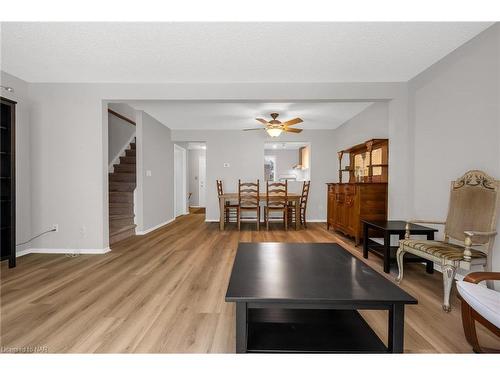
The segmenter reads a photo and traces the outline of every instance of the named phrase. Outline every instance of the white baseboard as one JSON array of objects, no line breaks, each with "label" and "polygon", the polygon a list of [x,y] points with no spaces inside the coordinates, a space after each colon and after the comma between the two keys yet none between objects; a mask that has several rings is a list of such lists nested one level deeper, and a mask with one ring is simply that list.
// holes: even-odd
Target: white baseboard
[{"label": "white baseboard", "polygon": [[143,235],[147,234],[168,224],[169,224],[175,220],[175,218],[172,218],[151,228],[147,229],[143,231],[136,231],[136,235]]},{"label": "white baseboard", "polygon": [[19,257],[30,254],[105,254],[111,251],[109,247],[102,249],[77,249],[43,248],[30,248],[19,251],[16,253],[16,257]]}]

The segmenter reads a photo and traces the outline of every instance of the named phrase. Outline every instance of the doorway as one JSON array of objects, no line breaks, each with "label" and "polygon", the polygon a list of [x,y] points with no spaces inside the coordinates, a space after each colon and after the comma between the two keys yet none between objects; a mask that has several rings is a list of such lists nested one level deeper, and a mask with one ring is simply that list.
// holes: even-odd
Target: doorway
[{"label": "doorway", "polygon": [[190,142],[188,145],[188,169],[189,199],[189,211],[192,213],[205,213],[207,184],[206,179],[206,142]]},{"label": "doorway", "polygon": [[175,217],[187,214],[187,197],[186,178],[187,158],[186,149],[174,143],[174,195]]},{"label": "doorway", "polygon": [[206,156],[204,153],[199,155],[199,166],[198,170],[199,175],[198,179],[199,193],[199,206],[202,207],[206,207]]}]

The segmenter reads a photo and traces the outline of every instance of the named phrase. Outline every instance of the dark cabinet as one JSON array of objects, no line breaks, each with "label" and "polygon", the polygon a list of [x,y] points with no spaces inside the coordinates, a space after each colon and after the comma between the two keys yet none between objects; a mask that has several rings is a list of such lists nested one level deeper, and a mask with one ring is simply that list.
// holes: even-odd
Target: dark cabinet
[{"label": "dark cabinet", "polygon": [[0,182],[1,186],[0,195],[0,252],[2,261],[9,260],[9,267],[14,267],[16,263],[15,234],[16,229],[15,226],[16,219],[15,214],[15,108],[16,102],[10,100],[5,98],[0,98],[1,104],[0,113],[1,117],[0,130]]}]

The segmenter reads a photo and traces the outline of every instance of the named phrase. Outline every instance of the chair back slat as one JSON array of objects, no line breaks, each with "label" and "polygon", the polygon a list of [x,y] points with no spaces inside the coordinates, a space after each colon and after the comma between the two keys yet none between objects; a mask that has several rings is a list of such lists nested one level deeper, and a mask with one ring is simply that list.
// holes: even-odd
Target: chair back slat
[{"label": "chair back slat", "polygon": [[217,184],[217,188],[218,196],[224,195],[223,194],[223,185],[222,180],[216,180]]},{"label": "chair back slat", "polygon": [[249,207],[253,208],[259,206],[259,179],[256,183],[252,182],[244,182],[242,183],[240,179],[238,182],[238,199],[240,207]]},{"label": "chair back slat", "polygon": [[300,207],[304,209],[305,211],[307,204],[310,187],[310,181],[304,181],[303,185],[302,192],[300,200]]},{"label": "chair back slat", "polygon": [[268,180],[266,188],[266,202],[268,207],[281,208],[285,208],[288,204],[288,198],[287,181],[283,182],[269,182]]}]

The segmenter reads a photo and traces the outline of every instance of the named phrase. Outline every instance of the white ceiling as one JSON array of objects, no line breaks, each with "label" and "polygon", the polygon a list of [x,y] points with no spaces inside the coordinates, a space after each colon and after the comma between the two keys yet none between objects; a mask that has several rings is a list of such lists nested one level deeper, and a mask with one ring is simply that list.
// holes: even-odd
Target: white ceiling
[{"label": "white ceiling", "polygon": [[336,128],[362,111],[372,104],[372,102],[306,102],[284,103],[234,102],[219,102],[203,101],[199,102],[185,101],[130,101],[126,103],[138,110],[143,110],[171,129],[220,129],[239,130],[247,128],[253,128],[264,127],[254,119],[259,116],[271,121],[270,113],[275,112],[281,114],[278,118],[281,122],[297,117],[303,118],[304,122],[294,127],[306,129],[332,129]]},{"label": "white ceiling", "polygon": [[427,23],[157,23],[21,23],[2,23],[1,38],[2,70],[31,82],[269,82],[386,82],[407,81],[488,27],[493,23],[453,22]]}]

